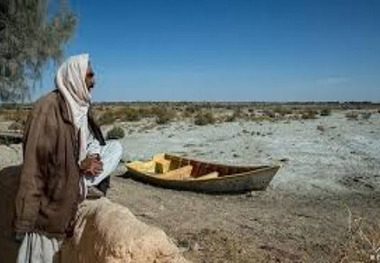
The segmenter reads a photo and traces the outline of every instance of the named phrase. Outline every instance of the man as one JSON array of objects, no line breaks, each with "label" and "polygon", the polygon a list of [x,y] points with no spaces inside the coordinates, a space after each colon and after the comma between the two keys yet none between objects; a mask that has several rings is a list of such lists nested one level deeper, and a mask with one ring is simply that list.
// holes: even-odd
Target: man
[{"label": "man", "polygon": [[[55,80],[56,90],[37,101],[29,116],[24,133],[23,154],[24,161],[20,176],[20,184],[16,199],[16,207],[14,225],[17,240],[22,242],[18,257],[18,262],[53,262],[54,254],[58,251],[63,238],[72,235],[73,227],[73,221],[78,205],[87,195],[87,186],[99,185],[104,179],[107,185],[109,175],[119,162],[122,152],[121,145],[117,142],[111,142],[106,144],[100,130],[89,113],[91,98],[90,92],[94,86],[94,74],[90,65],[88,54],[68,58],[58,69]],[[102,187],[105,193],[106,187]]]}]

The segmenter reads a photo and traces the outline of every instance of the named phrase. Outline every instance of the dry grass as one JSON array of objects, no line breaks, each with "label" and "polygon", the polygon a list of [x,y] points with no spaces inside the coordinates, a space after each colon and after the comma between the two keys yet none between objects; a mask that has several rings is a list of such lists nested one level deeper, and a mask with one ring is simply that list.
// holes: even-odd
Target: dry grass
[{"label": "dry grass", "polygon": [[324,109],[321,109],[319,114],[321,115],[319,116],[330,116],[332,112],[333,111],[329,108],[323,108]]},{"label": "dry grass", "polygon": [[337,262],[343,263],[347,262],[372,262],[370,263],[380,262],[380,225],[375,223],[369,224],[370,223],[364,224],[364,218],[353,218],[352,214],[349,208],[347,206],[348,214],[348,242],[342,249],[337,260]]},{"label": "dry grass", "polygon": [[276,117],[276,113],[274,111],[266,109],[266,110],[263,111],[263,115],[268,117],[269,118],[274,118]]},{"label": "dry grass", "polygon": [[212,112],[210,111],[201,111],[203,112],[199,112],[194,118],[194,124],[202,126],[203,125],[213,124],[217,121],[216,120]]},{"label": "dry grass", "polygon": [[13,109],[0,109],[0,113],[1,119],[3,119],[5,121],[15,121],[21,123],[25,123],[29,114],[30,110],[18,108],[17,107]]},{"label": "dry grass", "polygon": [[347,112],[345,115],[345,117],[349,120],[357,120],[359,115],[358,113],[354,111],[349,111],[351,112]]},{"label": "dry grass", "polygon": [[274,112],[279,114],[280,116],[284,117],[284,116],[293,114],[293,110],[291,108],[283,106],[277,106],[276,108],[275,106]]},{"label": "dry grass", "polygon": [[318,111],[314,109],[308,109],[306,110],[301,112],[301,118],[305,120],[310,119],[316,119],[318,114]]},{"label": "dry grass", "polygon": [[361,114],[361,118],[364,120],[369,120],[371,118],[372,114],[372,112],[362,112]]}]

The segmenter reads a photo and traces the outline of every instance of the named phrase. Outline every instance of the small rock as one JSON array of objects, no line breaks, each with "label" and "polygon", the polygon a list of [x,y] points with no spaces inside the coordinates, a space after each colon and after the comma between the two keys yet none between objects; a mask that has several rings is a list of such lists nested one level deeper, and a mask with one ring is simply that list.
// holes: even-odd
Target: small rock
[{"label": "small rock", "polygon": [[245,196],[248,198],[253,197],[253,191],[250,191],[246,193]]},{"label": "small rock", "polygon": [[289,158],[283,158],[278,161],[283,162],[285,162],[283,163],[289,162]]},{"label": "small rock", "polygon": [[194,251],[198,251],[202,249],[201,248],[200,245],[196,242],[194,242],[194,243],[190,245],[190,250]]},{"label": "small rock", "polygon": [[320,125],[318,125],[317,128],[318,131],[324,132],[325,130],[324,126]]}]

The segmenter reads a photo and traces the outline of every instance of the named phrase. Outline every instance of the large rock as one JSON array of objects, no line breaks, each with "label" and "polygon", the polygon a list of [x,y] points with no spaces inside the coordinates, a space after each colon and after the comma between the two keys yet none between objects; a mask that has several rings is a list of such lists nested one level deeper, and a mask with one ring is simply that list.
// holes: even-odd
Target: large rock
[{"label": "large rock", "polygon": [[181,255],[178,249],[162,230],[155,227],[149,226],[135,218],[133,214],[126,208],[118,204],[113,203],[105,198],[92,201],[86,201],[81,204],[76,219],[76,226],[73,237],[64,243],[61,250],[62,263],[82,262],[87,263],[93,262],[114,263],[144,262],[167,263],[172,262],[174,263],[187,262]]}]

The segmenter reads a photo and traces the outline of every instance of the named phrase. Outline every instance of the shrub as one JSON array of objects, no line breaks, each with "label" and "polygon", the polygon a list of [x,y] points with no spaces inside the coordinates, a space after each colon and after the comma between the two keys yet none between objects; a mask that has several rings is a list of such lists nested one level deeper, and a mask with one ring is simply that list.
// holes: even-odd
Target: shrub
[{"label": "shrub", "polygon": [[316,119],[316,115],[319,113],[317,111],[312,109],[309,109],[301,113],[301,118],[304,119]]},{"label": "shrub", "polygon": [[345,116],[348,120],[357,120],[358,118],[358,113],[353,111],[346,113]]},{"label": "shrub", "polygon": [[274,109],[274,113],[275,112],[282,116],[289,115],[293,113],[292,110],[286,107],[277,107]]},{"label": "shrub", "polygon": [[361,113],[361,115],[362,119],[367,120],[369,120],[371,118],[372,114],[371,112],[365,112]]},{"label": "shrub", "polygon": [[378,225],[368,222],[364,222],[363,218],[353,218],[350,210],[349,209],[348,229],[347,233],[348,239],[346,243],[338,250],[336,262],[379,262],[378,260],[380,256],[379,250],[380,240],[380,230]]},{"label": "shrub", "polygon": [[130,107],[126,107],[120,109],[115,112],[115,115],[118,116],[119,119],[123,121],[128,121],[132,122],[139,121],[141,118],[140,112],[136,109]]},{"label": "shrub", "polygon": [[160,109],[155,112],[156,116],[156,123],[159,124],[165,124],[172,120],[175,116],[175,112],[172,110],[165,108],[158,108]]},{"label": "shrub", "polygon": [[194,106],[190,105],[191,106],[186,106],[185,111],[186,112],[190,113],[191,114],[192,114],[198,111],[198,108]]},{"label": "shrub", "polygon": [[331,109],[329,108],[323,108],[320,112],[320,116],[330,116],[331,114]]},{"label": "shrub", "polygon": [[25,124],[25,122],[23,121],[19,122],[21,121],[16,121],[12,123],[11,123],[8,128],[10,130],[24,130]]},{"label": "shrub", "polygon": [[194,123],[197,125],[202,125],[213,124],[215,123],[215,119],[212,113],[213,112],[208,111],[206,112],[201,112],[197,114],[194,118]]},{"label": "shrub", "polygon": [[112,112],[108,111],[105,112],[101,115],[100,116],[97,121],[99,125],[106,125],[114,123],[116,119],[116,117]]},{"label": "shrub", "polygon": [[264,110],[263,113],[264,115],[270,118],[275,118],[276,115],[274,111],[268,110]]},{"label": "shrub", "polygon": [[224,120],[227,122],[232,122],[238,119],[240,119],[244,118],[244,114],[242,110],[239,108],[237,109],[235,109],[232,115],[226,116],[228,117]]},{"label": "shrub", "polygon": [[116,126],[115,125],[112,129],[107,132],[107,134],[106,138],[109,139],[120,139],[124,137],[125,136],[125,132],[124,131],[121,127]]}]

